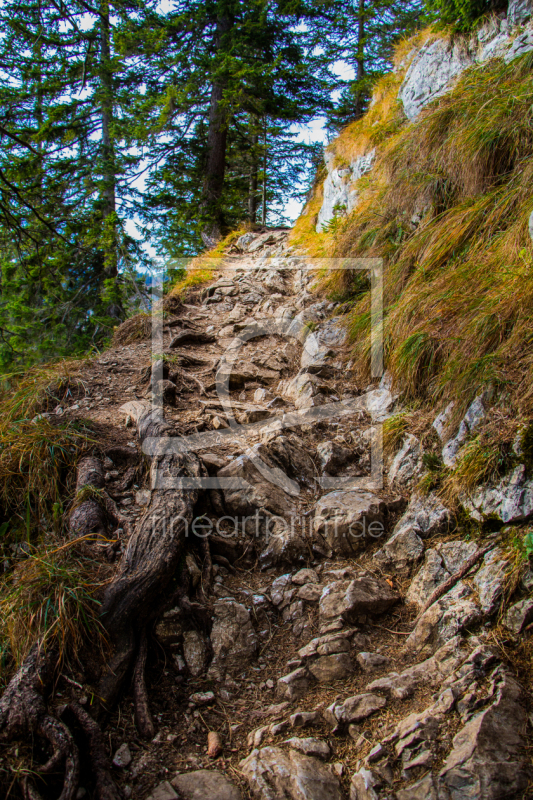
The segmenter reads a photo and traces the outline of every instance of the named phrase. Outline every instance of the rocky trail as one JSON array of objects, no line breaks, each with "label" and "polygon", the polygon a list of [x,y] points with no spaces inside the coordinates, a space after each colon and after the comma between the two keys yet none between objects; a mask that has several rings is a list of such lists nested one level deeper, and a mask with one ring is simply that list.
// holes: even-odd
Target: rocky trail
[{"label": "rocky trail", "polygon": [[[81,395],[54,414],[92,420],[100,441],[93,467],[113,506],[117,522],[103,549],[126,581],[140,531],[156,512],[160,518],[182,514],[173,453],[182,453],[199,467],[186,473],[192,482],[190,519],[175,581],[165,582],[158,602],[164,613],[152,621],[139,606],[139,627],[128,635],[142,639],[131,692],[127,683],[104,728],[103,744],[112,759],[111,778],[122,797],[143,800],[245,800],[494,800],[531,797],[529,692],[503,644],[519,651],[531,633],[533,572],[517,569],[497,532],[479,538],[457,523],[438,497],[413,490],[424,468],[421,441],[408,431],[396,452],[385,456],[383,486],[372,468],[372,446],[380,452],[379,427],[402,403],[387,375],[367,387],[355,387],[347,366],[349,353],[337,307],[312,293],[313,273],[288,247],[286,230],[241,236],[213,281],[190,292],[163,321],[162,349],[153,360],[151,339],[114,347],[84,367]],[[89,712],[97,689],[89,667],[61,690],[57,703],[73,703]],[[74,533],[96,528],[89,501],[70,522]],[[76,797],[104,797],[82,769]],[[445,436],[445,418],[434,425],[451,459],[457,442]],[[137,562],[147,571],[155,556],[146,550]],[[156,551],[168,535],[158,521]],[[475,425],[476,407],[470,409],[463,426]],[[151,469],[147,471],[143,448],[151,453]]]}]

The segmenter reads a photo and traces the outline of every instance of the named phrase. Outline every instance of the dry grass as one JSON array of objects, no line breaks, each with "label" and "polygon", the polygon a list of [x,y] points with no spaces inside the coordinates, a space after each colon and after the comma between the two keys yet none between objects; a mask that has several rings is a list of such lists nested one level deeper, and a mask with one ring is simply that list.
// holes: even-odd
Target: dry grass
[{"label": "dry grass", "polygon": [[0,685],[5,685],[14,671],[20,666],[36,641],[58,648],[60,658],[74,662],[87,638],[91,638],[91,647],[104,648],[103,629],[99,620],[99,603],[94,596],[102,581],[102,566],[79,556],[75,550],[81,539],[58,548],[46,548],[31,554],[17,565],[4,584],[0,597]]},{"label": "dry grass", "polygon": [[213,274],[222,264],[228,250],[235,240],[247,232],[247,227],[242,227],[230,233],[223,239],[211,250],[191,260],[190,264],[187,268],[185,277],[179,280],[172,289],[170,293],[170,297],[176,297],[182,299],[193,289],[198,286],[208,282],[213,279]]},{"label": "dry grass", "polygon": [[[389,76],[378,89],[376,101],[364,119],[348,127],[331,147],[339,158],[348,160],[371,146],[377,147],[377,160],[371,173],[360,180],[358,206],[335,235],[316,237],[316,246],[334,256],[384,257],[386,266],[385,291],[385,343],[387,364],[411,398],[421,397],[433,403],[456,398],[463,409],[488,384],[501,388],[516,411],[526,416],[533,411],[533,294],[532,247],[527,222],[532,211],[531,188],[533,181],[533,128],[530,121],[533,96],[533,56],[529,54],[507,65],[498,59],[466,72],[453,90],[429,106],[413,124],[407,124],[394,102],[400,76]],[[369,294],[355,287],[349,325],[359,379],[368,380],[370,316]],[[306,216],[301,223],[298,242],[305,244],[306,235],[313,250],[313,234]],[[410,44],[403,44],[403,57],[409,51]],[[312,202],[320,205],[318,192]],[[333,279],[333,293],[339,290]]]},{"label": "dry grass", "polygon": [[128,319],[117,328],[113,335],[111,346],[113,347],[124,346],[150,338],[152,331],[152,319],[150,314],[144,313],[140,313]]}]

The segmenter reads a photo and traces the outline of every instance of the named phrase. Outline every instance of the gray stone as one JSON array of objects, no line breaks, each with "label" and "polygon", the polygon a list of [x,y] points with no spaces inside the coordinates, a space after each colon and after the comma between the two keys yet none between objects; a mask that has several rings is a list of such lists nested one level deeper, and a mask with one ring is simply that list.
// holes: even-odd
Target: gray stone
[{"label": "gray stone", "polygon": [[424,552],[424,546],[422,540],[412,528],[408,527],[394,534],[386,543],[383,548],[375,553],[374,558],[384,569],[393,569],[395,573],[402,575],[409,575],[413,564],[420,560]]},{"label": "gray stone", "polygon": [[278,606],[282,603],[285,593],[291,586],[292,582],[292,578],[290,574],[285,574],[274,580],[272,584],[270,594],[273,605]]},{"label": "gray stone", "polygon": [[233,800],[242,800],[242,795],[239,789],[231,783],[227,777],[221,772],[214,770],[208,770],[202,769],[178,775],[171,781],[172,785],[179,793],[181,800]]},{"label": "gray stone", "polygon": [[422,448],[419,440],[414,436],[408,433],[405,437],[401,448],[394,458],[390,468],[388,478],[389,486],[400,489],[404,489],[412,484],[415,478],[419,476],[422,468]]},{"label": "gray stone", "polygon": [[342,794],[338,778],[321,762],[293,749],[287,752],[275,747],[268,747],[260,750],[256,749],[244,760],[240,762],[240,769],[249,784],[252,795],[256,800],[342,800]]},{"label": "gray stone", "polygon": [[390,659],[378,653],[361,652],[357,655],[356,659],[363,671],[367,672],[381,667],[390,662]]},{"label": "gray stone", "polygon": [[208,672],[212,676],[224,676],[226,672],[233,673],[242,670],[243,666],[254,656],[258,648],[258,639],[250,618],[248,610],[241,604],[229,599],[222,599],[215,602],[213,609],[214,620],[211,635],[211,642],[214,656]]},{"label": "gray stone", "polygon": [[202,675],[207,665],[207,646],[205,640],[198,632],[193,630],[185,632],[183,636],[183,654],[188,669],[193,677],[198,677]]},{"label": "gray stone", "polygon": [[387,698],[369,692],[349,697],[341,703],[334,703],[324,711],[324,716],[328,723],[335,728],[339,725],[346,725],[359,722],[367,718],[387,705]]},{"label": "gray stone", "polygon": [[280,383],[278,390],[281,394],[291,399],[294,403],[296,409],[306,409],[324,404],[324,397],[321,393],[322,381],[315,375],[303,372],[288,380]]},{"label": "gray stone", "polygon": [[375,539],[383,535],[386,506],[383,500],[370,492],[362,491],[334,491],[322,497],[316,505],[314,521],[314,534],[323,538],[334,555],[350,555],[368,546]]},{"label": "gray stone", "polygon": [[494,700],[489,707],[472,717],[453,739],[453,748],[439,774],[439,790],[445,796],[471,798],[475,800],[499,800],[504,797],[519,797],[529,783],[530,771],[523,753],[527,721],[527,716],[523,703],[523,692],[515,680],[500,670],[493,684]]},{"label": "gray stone", "polygon": [[328,655],[336,653],[345,653],[349,652],[350,648],[349,640],[350,632],[346,631],[340,631],[335,633],[331,633],[323,636],[314,638],[305,646],[298,651],[299,657],[303,660],[309,659],[321,655]]},{"label": "gray stone", "polygon": [[321,683],[325,683],[346,678],[353,673],[353,663],[349,654],[347,652],[321,656],[317,659],[309,663],[308,668],[312,675]]},{"label": "gray stone", "polygon": [[319,584],[319,578],[317,573],[315,570],[308,568],[300,569],[296,574],[292,576],[292,582],[297,585],[303,586],[305,584]]},{"label": "gray stone", "polygon": [[370,414],[373,423],[379,423],[383,422],[390,417],[397,398],[388,388],[380,388],[371,390],[364,394],[361,399],[366,410]]},{"label": "gray stone", "polygon": [[433,492],[427,496],[414,493],[405,512],[396,525],[393,532],[395,534],[402,530],[411,529],[421,538],[425,539],[447,530],[450,522],[450,512]]},{"label": "gray stone", "polygon": [[332,476],[338,475],[342,468],[353,456],[352,452],[347,448],[342,446],[335,442],[327,441],[318,445],[317,450],[317,454],[320,462],[321,470]]},{"label": "gray stone", "polygon": [[298,597],[308,602],[318,602],[321,596],[323,590],[322,586],[315,584],[307,584],[299,588],[297,595]]},{"label": "gray stone", "polygon": [[533,480],[527,480],[525,465],[520,465],[497,482],[484,485],[461,497],[462,504],[474,519],[481,521],[487,518],[499,518],[503,523],[527,521],[533,514]]},{"label": "gray stone", "polygon": [[117,750],[113,758],[113,765],[118,768],[122,769],[127,768],[131,764],[132,760],[132,756],[129,747],[127,743],[123,743]]},{"label": "gray stone", "polygon": [[306,668],[299,668],[277,680],[277,696],[279,700],[284,700],[291,701],[299,699],[305,695],[312,684],[313,680]]},{"label": "gray stone", "polygon": [[503,591],[507,573],[510,567],[509,561],[505,558],[501,548],[496,548],[487,553],[484,558],[481,566],[474,577],[474,584],[477,589],[480,603],[482,610],[485,614],[492,614],[497,608]]},{"label": "gray stone", "polygon": [[363,767],[356,773],[352,777],[349,796],[350,800],[379,800],[379,795],[377,791],[381,787],[382,783],[371,770]]},{"label": "gray stone", "polygon": [[240,456],[218,472],[218,477],[225,480],[232,479],[231,484],[223,489],[226,509],[228,513],[243,516],[253,515],[257,509],[265,509],[274,514],[282,517],[288,516],[295,511],[291,496],[297,493],[288,478],[272,463],[267,463],[268,472],[265,473],[264,460],[265,456],[264,452],[258,452],[259,445],[255,445],[250,453]]},{"label": "gray stone", "polygon": [[439,800],[439,797],[435,783],[435,777],[430,773],[407,788],[396,790],[396,796],[397,800]]},{"label": "gray stone", "polygon": [[504,618],[504,624],[512,633],[518,636],[522,631],[533,619],[533,598],[527,598],[512,605],[508,610]]},{"label": "gray stone", "polygon": [[483,615],[480,608],[473,598],[472,589],[465,583],[461,581],[434,603],[430,607],[420,618],[405,644],[407,649],[421,650],[426,649],[434,650],[442,644],[456,635],[466,628],[480,621]]},{"label": "gray stone", "polygon": [[442,452],[443,463],[448,467],[454,467],[460,455],[463,446],[485,417],[486,413],[483,396],[478,396],[469,407],[464,417],[459,426],[457,434],[444,445]]},{"label": "gray stone", "polygon": [[324,183],[323,196],[323,203],[318,215],[316,230],[320,233],[336,215],[343,216],[352,212],[357,202],[358,193],[354,185],[359,178],[371,169],[375,154],[375,150],[358,157],[347,167],[334,167],[335,155],[326,150],[324,155],[328,173],[327,177]]},{"label": "gray stone", "polygon": [[510,26],[515,26],[521,24],[531,17],[533,10],[531,0],[510,0],[507,15]]},{"label": "gray stone", "polygon": [[330,584],[325,588],[320,599],[319,610],[321,621],[342,617],[347,622],[357,621],[359,617],[367,615],[375,615],[383,613],[400,599],[398,593],[393,590],[385,580],[375,577],[369,573],[362,572],[354,581],[337,581]]},{"label": "gray stone", "polygon": [[309,756],[315,757],[326,760],[331,756],[331,748],[325,741],[310,737],[308,738],[300,738],[294,737],[283,742],[290,747]]},{"label": "gray stone", "polygon": [[436,544],[436,549],[440,554],[443,560],[444,566],[450,575],[456,574],[468,559],[476,553],[478,549],[478,545],[472,541],[455,540],[447,542]]},{"label": "gray stone", "polygon": [[392,672],[371,682],[366,688],[368,692],[380,692],[396,699],[405,699],[413,694],[415,690],[431,682],[439,683],[453,672],[469,656],[469,649],[466,643],[457,635],[452,638],[436,651],[434,655],[424,661],[407,668],[400,673]]},{"label": "gray stone", "polygon": [[259,555],[259,563],[262,569],[267,569],[276,566],[293,566],[304,562],[309,551],[304,540],[294,529],[292,525],[281,518],[267,521],[268,531],[268,544]]},{"label": "gray stone", "polygon": [[452,41],[440,37],[431,39],[419,51],[415,56],[408,69],[398,95],[399,99],[403,104],[404,110],[409,120],[413,120],[428,103],[446,93],[454,82],[466,68],[472,64],[474,60],[464,40],[457,38]]},{"label": "gray stone", "polygon": [[436,588],[441,585],[449,578],[449,572],[445,569],[442,557],[435,549],[430,549],[426,551],[423,565],[412,581],[406,596],[406,602],[415,604],[421,609],[429,599]]},{"label": "gray stone", "polygon": [[168,781],[163,781],[165,782],[160,783],[152,793],[146,800],[174,800],[179,797],[171,785]]}]

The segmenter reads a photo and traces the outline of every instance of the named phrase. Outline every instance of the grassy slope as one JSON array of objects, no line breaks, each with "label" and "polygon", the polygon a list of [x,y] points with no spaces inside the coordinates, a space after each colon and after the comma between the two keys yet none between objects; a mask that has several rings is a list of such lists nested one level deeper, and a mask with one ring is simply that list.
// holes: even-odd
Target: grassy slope
[{"label": "grassy slope", "polygon": [[[397,54],[398,71],[379,82],[372,107],[363,119],[348,126],[330,146],[339,165],[376,146],[378,154],[373,171],[359,180],[359,202],[353,213],[326,233],[315,233],[316,215],[322,202],[320,184],[294,228],[293,242],[315,256],[380,256],[385,259],[386,341],[387,364],[413,398],[442,402],[458,398],[463,407],[487,384],[499,387],[513,410],[529,415],[533,402],[533,329],[531,323],[533,300],[532,246],[527,223],[533,207],[533,129],[531,122],[533,91],[532,53],[507,65],[499,59],[467,71],[451,92],[429,106],[413,124],[408,122],[396,98],[412,49],[436,34],[428,30],[402,45]],[[369,300],[367,287],[345,285],[346,274],[330,274],[325,282],[331,291],[351,304],[350,320],[356,366],[360,375],[366,372],[368,360]],[[422,219],[418,225],[412,222],[414,214]]]}]

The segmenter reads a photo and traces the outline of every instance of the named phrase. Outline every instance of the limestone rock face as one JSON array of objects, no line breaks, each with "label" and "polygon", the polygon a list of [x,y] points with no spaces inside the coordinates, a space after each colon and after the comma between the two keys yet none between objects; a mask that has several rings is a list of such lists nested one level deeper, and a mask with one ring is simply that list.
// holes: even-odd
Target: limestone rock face
[{"label": "limestone rock face", "polygon": [[482,521],[488,516],[496,517],[505,523],[527,521],[533,514],[533,480],[528,479],[524,465],[519,465],[514,470],[503,477],[500,481],[482,486],[470,493],[462,496],[461,500],[465,508],[475,520]]},{"label": "limestone rock face", "polygon": [[369,573],[363,573],[353,581],[337,581],[330,584],[325,588],[320,599],[319,608],[320,619],[325,620],[339,618],[349,622],[355,621],[362,616],[371,615],[378,615],[384,612],[400,599],[399,594],[391,588],[387,582]]},{"label": "limestone rock face", "polygon": [[480,621],[483,615],[481,610],[474,598],[472,590],[465,582],[461,581],[431,606],[420,618],[416,626],[406,641],[406,648],[418,651],[425,649],[433,650],[469,626]]},{"label": "limestone rock face", "polygon": [[240,763],[240,769],[249,783],[252,796],[257,800],[344,800],[338,778],[319,760],[303,754],[292,748],[286,751],[276,747],[268,747],[255,750]]},{"label": "limestone rock face", "polygon": [[221,676],[227,672],[231,673],[242,669],[244,664],[256,653],[258,645],[258,639],[250,618],[250,614],[242,604],[230,599],[221,599],[216,602],[213,609],[214,617],[211,639],[214,657],[209,670],[210,675],[217,675]]},{"label": "limestone rock face", "polygon": [[393,460],[389,473],[389,486],[400,489],[404,489],[410,485],[414,479],[420,474],[422,467],[422,450],[420,442],[415,436],[408,434],[405,438],[401,448]]},{"label": "limestone rock face", "polygon": [[530,18],[533,13],[533,6],[530,0],[510,0],[508,8],[508,20],[510,25],[517,25],[521,24]]},{"label": "limestone rock face", "polygon": [[347,167],[334,167],[334,156],[326,151],[325,159],[328,170],[328,176],[324,184],[324,201],[318,216],[317,227],[317,232],[321,232],[328,223],[335,217],[336,213],[342,215],[351,213],[357,202],[357,192],[354,185],[356,181],[371,169],[376,151],[372,150],[367,154],[358,157]]}]

